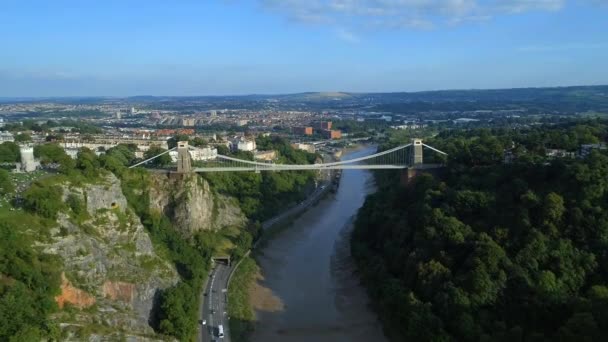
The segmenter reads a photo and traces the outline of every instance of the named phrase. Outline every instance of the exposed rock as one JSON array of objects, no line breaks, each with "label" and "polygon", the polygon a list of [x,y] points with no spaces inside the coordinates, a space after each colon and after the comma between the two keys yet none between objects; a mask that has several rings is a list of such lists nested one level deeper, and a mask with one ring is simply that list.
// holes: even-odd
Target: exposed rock
[{"label": "exposed rock", "polygon": [[[71,283],[56,301],[71,302],[74,295],[78,298],[87,298],[84,294],[90,296],[97,305],[94,312],[88,310],[79,314],[76,321],[80,324],[103,324],[115,331],[126,331],[132,334],[155,334],[150,325],[154,305],[160,291],[177,283],[179,278],[173,265],[157,255],[148,234],[137,216],[128,208],[126,199],[122,193],[120,181],[110,173],[101,184],[89,184],[82,187],[77,187],[66,184],[62,185],[64,199],[71,195],[78,197],[85,203],[89,217],[80,222],[66,213],[60,213],[58,219],[59,229],[53,230],[53,242],[44,246],[46,252],[60,255],[63,259],[67,276]],[[59,313],[56,318],[59,323],[72,319]]]},{"label": "exposed rock", "polygon": [[152,185],[150,189],[150,208],[164,213],[171,219],[175,226],[184,236],[189,237],[201,230],[218,230],[232,226],[242,227],[246,221],[245,216],[233,199],[215,193],[211,190],[208,182],[196,174],[171,175],[163,174],[151,174]]},{"label": "exposed rock", "polygon": [[122,282],[118,281],[115,282],[111,281],[105,281],[102,286],[102,292],[103,296],[112,300],[119,300],[129,304],[131,304],[136,294],[136,286],[131,283]]},{"label": "exposed rock", "polygon": [[89,215],[94,215],[98,210],[105,209],[105,210],[116,209],[120,210],[124,212],[128,207],[127,200],[122,194],[121,183],[113,174],[109,174],[100,184],[87,184],[83,187],[70,187],[69,191],[64,191],[63,198],[64,202],[66,200],[69,194],[74,194],[86,203],[87,208]]},{"label": "exposed rock", "polygon": [[61,286],[61,294],[55,298],[59,308],[63,308],[66,302],[76,307],[81,309],[90,307],[96,303],[96,298],[84,291],[73,286],[69,280],[65,277],[65,273],[62,273],[61,276],[62,281]]}]

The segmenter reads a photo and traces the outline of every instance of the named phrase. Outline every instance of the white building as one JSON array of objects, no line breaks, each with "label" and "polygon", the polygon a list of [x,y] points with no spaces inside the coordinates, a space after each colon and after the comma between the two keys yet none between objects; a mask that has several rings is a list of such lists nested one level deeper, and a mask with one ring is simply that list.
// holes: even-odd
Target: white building
[{"label": "white building", "polygon": [[[203,148],[196,148],[189,151],[191,157],[193,161],[202,161],[215,160],[218,154],[217,149],[213,147],[207,147]],[[173,162],[177,162],[178,156],[178,151],[170,151],[169,154]]]},{"label": "white building", "polygon": [[253,151],[256,149],[256,145],[255,140],[239,140],[239,141],[237,145],[237,149],[240,151]]},{"label": "white building", "polygon": [[14,135],[10,132],[0,132],[0,143],[5,142],[14,142]]},{"label": "white building", "polygon": [[21,171],[27,172],[31,172],[35,171],[39,163],[35,161],[33,147],[31,146],[20,146],[20,152],[21,160],[20,167]]},{"label": "white building", "polygon": [[316,150],[314,145],[312,144],[293,143],[292,145],[291,143],[292,148],[305,151],[311,153],[315,153]]}]

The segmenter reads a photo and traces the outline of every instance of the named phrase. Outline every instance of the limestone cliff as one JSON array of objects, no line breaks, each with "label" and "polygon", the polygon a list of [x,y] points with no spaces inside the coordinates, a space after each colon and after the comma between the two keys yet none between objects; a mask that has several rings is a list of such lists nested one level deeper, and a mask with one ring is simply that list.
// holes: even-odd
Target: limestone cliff
[{"label": "limestone cliff", "polygon": [[151,174],[152,185],[150,189],[150,208],[164,213],[173,221],[174,225],[186,238],[201,230],[219,230],[226,227],[235,226],[241,227],[246,223],[246,218],[233,198],[228,197],[213,193],[208,182],[196,174]]},{"label": "limestone cliff", "polygon": [[52,242],[44,246],[46,252],[62,256],[65,267],[61,294],[56,298],[61,307],[67,303],[74,307],[89,308],[74,315],[63,309],[55,318],[66,330],[73,326],[94,325],[103,327],[110,332],[122,331],[132,335],[154,335],[151,325],[155,301],[161,290],[175,284],[179,279],[174,266],[158,254],[139,218],[128,208],[127,201],[122,192],[120,182],[116,177],[110,174],[99,183],[80,186],[62,184],[64,202],[79,202],[87,209],[77,216],[70,210],[60,214],[57,228],[52,229]]}]

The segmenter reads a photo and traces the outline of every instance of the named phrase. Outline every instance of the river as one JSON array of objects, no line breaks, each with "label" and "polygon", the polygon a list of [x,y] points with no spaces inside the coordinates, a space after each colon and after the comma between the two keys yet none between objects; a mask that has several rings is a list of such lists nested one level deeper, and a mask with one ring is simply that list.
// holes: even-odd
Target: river
[{"label": "river", "polygon": [[[353,217],[364,202],[366,195],[374,190],[372,177],[369,171],[359,170],[348,170],[343,172],[337,193],[328,197],[299,217],[291,226],[268,243],[257,258],[262,272],[251,294],[257,321],[255,331],[251,337],[251,341],[385,341],[378,318],[369,308],[369,300],[355,273],[355,267],[350,255],[350,235]],[[375,152],[373,148],[367,147],[350,153],[342,159],[358,158]]]}]

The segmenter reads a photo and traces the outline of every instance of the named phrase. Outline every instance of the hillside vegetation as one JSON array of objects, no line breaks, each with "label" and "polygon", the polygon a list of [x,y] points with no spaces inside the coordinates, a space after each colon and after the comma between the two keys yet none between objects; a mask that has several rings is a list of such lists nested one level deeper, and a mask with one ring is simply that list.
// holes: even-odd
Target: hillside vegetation
[{"label": "hillside vegetation", "polygon": [[[398,187],[398,174],[377,173],[378,192],[369,197],[357,217],[352,248],[364,281],[391,339],[413,341],[540,341],[544,340],[587,341],[608,339],[608,158],[606,150],[594,150],[584,158],[566,157],[551,159],[545,155],[548,148],[578,149],[579,144],[607,141],[606,123],[594,121],[511,130],[505,129],[443,132],[427,143],[449,153],[446,174],[442,180],[424,174],[407,187]],[[514,154],[513,163],[503,164],[503,154],[506,149]]]},{"label": "hillside vegetation", "polygon": [[[120,145],[99,156],[84,148],[75,159],[70,158],[58,144],[50,143],[35,146],[35,155],[51,172],[14,176],[0,169],[0,307],[0,341],[35,341],[47,338],[55,340],[88,338],[94,335],[112,339],[122,339],[129,336],[154,336],[185,341],[193,339],[198,329],[197,321],[202,285],[209,271],[211,257],[216,253],[229,254],[237,260],[245,254],[259,230],[259,224],[245,222],[240,206],[250,219],[263,219],[302,197],[302,193],[313,181],[315,176],[312,172],[260,174],[249,173],[209,176],[211,187],[201,176],[189,175],[182,178],[182,189],[171,189],[178,181],[167,181],[142,169],[128,169],[135,161],[134,146]],[[317,156],[293,149],[285,140],[264,138],[257,143],[265,149],[277,149],[280,162],[312,163]],[[188,200],[209,203],[205,216],[198,212],[175,221],[176,211]],[[11,154],[3,161],[12,162],[19,158],[12,144],[2,144],[3,148]],[[83,298],[74,305],[70,293]],[[176,227],[176,222],[188,222],[188,227]]]}]

